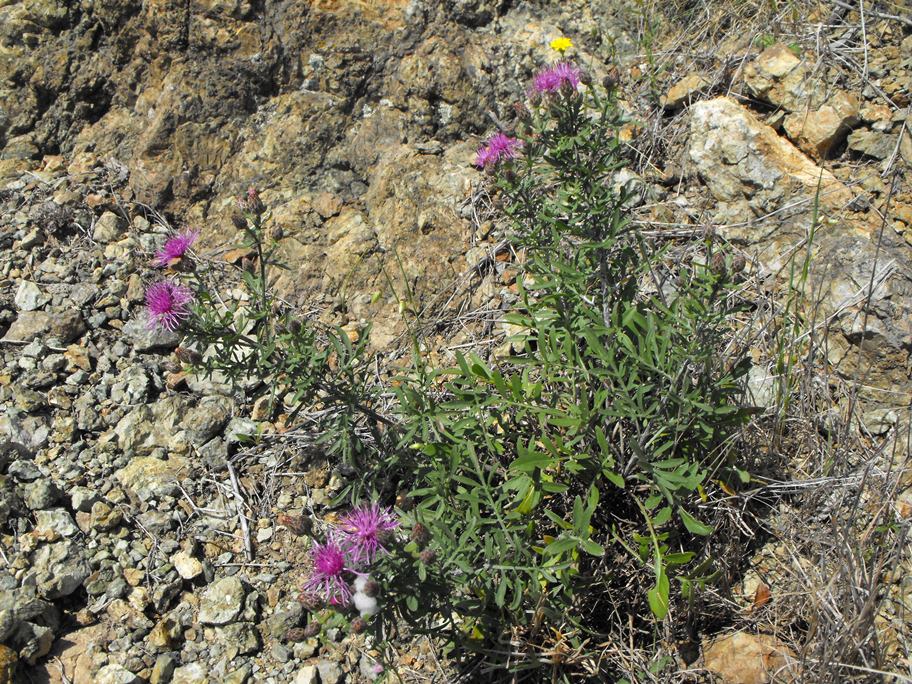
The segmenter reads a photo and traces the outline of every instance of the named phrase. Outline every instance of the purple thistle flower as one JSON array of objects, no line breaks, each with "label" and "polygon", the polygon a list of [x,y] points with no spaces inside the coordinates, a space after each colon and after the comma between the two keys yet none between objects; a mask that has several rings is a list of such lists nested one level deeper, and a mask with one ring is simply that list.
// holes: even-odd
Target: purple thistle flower
[{"label": "purple thistle flower", "polygon": [[190,313],[188,304],[193,300],[193,294],[190,289],[172,280],[163,280],[150,285],[145,294],[146,307],[148,316],[147,327],[151,329],[159,328],[174,331],[183,319],[187,318]]},{"label": "purple thistle flower", "polygon": [[518,149],[523,146],[523,141],[506,135],[502,133],[497,133],[490,138],[485,145],[478,149],[475,165],[483,169],[487,168],[496,164],[502,159],[510,159],[515,158]]},{"label": "purple thistle flower", "polygon": [[565,85],[571,86],[573,90],[577,89],[581,82],[581,73],[579,69],[571,64],[566,62],[560,62],[538,73],[533,80],[533,87],[535,91],[541,94],[546,93],[553,93],[559,91]]},{"label": "purple thistle flower", "polygon": [[200,235],[200,231],[185,230],[172,236],[167,240],[162,249],[157,252],[153,261],[153,265],[160,267],[168,266],[172,261],[180,259],[188,250]]},{"label": "purple thistle flower", "polygon": [[381,538],[388,532],[396,528],[399,524],[390,508],[381,508],[376,502],[368,506],[363,506],[354,509],[339,521],[338,528],[342,535],[342,545],[349,554],[353,562],[357,564],[363,563],[370,564],[378,554],[387,552],[381,542]]},{"label": "purple thistle flower", "polygon": [[310,575],[303,585],[305,592],[315,595],[331,605],[347,605],[351,599],[352,592],[350,587],[343,577],[343,573],[350,570],[347,566],[345,552],[333,536],[329,536],[325,544],[314,543],[311,552],[313,567]]}]

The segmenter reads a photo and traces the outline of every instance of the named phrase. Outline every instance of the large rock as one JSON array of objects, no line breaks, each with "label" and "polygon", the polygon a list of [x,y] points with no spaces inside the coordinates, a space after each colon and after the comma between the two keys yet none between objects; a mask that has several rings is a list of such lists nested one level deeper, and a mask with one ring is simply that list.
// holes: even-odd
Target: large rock
[{"label": "large rock", "polygon": [[798,681],[799,671],[795,654],[791,649],[773,636],[760,634],[756,635],[744,632],[737,632],[716,639],[705,646],[703,652],[704,667],[720,676],[723,684],[769,684],[774,681],[783,684]]},{"label": "large rock", "polygon": [[912,386],[907,371],[912,345],[912,256],[903,240],[889,231],[881,233],[878,222],[870,223],[845,211],[853,198],[849,189],[742,106],[724,97],[693,105],[688,153],[695,169],[717,202],[718,231],[726,238],[750,245],[761,273],[784,275],[791,258],[800,266],[807,249],[808,228],[813,219],[815,202],[819,204],[818,214],[830,219],[817,222],[804,292],[814,309],[806,315],[837,334],[829,334],[826,347],[829,360],[838,373],[849,379],[865,373],[863,395],[894,406],[912,400]]},{"label": "large rock", "polygon": [[77,339],[87,330],[79,311],[66,311],[55,313],[43,311],[22,311],[2,339],[13,342],[27,342],[40,338],[51,337],[63,344],[67,344]]},{"label": "large rock", "polygon": [[842,142],[851,128],[859,122],[859,105],[855,96],[839,91],[828,99],[826,103],[816,110],[789,114],[784,121],[784,130],[792,141],[801,149],[817,159],[825,158],[835,146]]},{"label": "large rock", "polygon": [[225,625],[237,619],[244,607],[244,601],[246,594],[243,584],[238,578],[231,576],[223,579],[209,586],[204,593],[200,603],[199,620],[202,624],[219,625]]},{"label": "large rock", "polygon": [[[769,214],[804,199],[804,212],[819,189],[820,203],[826,207],[842,207],[853,199],[850,190],[830,173],[816,164],[787,140],[781,137],[770,127],[764,124],[749,110],[727,97],[720,97],[711,100],[698,102],[691,109],[690,137],[688,155],[696,171],[720,204],[718,214],[719,223],[746,221]],[[736,237],[756,242],[762,235],[752,226],[737,230]]]},{"label": "large rock", "polygon": [[34,553],[31,560],[35,573],[39,593],[46,598],[54,599],[70,595],[79,588],[90,573],[89,566],[84,554],[83,545],[70,541],[62,541],[57,543],[41,545]]},{"label": "large rock", "polygon": [[802,57],[783,44],[776,44],[766,49],[753,61],[747,64],[744,71],[744,81],[748,93],[754,97],[791,112],[816,108],[823,103],[825,88],[819,80],[811,77],[806,63]]},{"label": "large rock", "polygon": [[180,495],[178,482],[189,470],[189,463],[187,459],[172,455],[166,460],[149,456],[135,457],[125,467],[116,472],[115,476],[124,487],[130,490],[143,500],[164,495]]},{"label": "large rock", "polygon": [[168,448],[174,450],[186,448],[185,433],[180,430],[179,426],[187,411],[187,401],[180,396],[172,395],[150,405],[141,405],[126,414],[114,428],[114,435],[124,453],[128,455],[145,454],[157,448]]}]

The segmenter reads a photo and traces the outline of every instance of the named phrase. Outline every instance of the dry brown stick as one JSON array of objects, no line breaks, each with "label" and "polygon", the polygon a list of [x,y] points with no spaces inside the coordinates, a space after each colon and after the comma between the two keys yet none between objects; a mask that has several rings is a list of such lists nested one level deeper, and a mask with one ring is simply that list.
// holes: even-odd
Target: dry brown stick
[{"label": "dry brown stick", "polygon": [[253,560],[253,556],[249,529],[246,517],[243,512],[242,504],[243,500],[235,472],[231,463],[226,460],[226,464],[234,494],[239,523],[243,537],[244,547],[248,562]]}]

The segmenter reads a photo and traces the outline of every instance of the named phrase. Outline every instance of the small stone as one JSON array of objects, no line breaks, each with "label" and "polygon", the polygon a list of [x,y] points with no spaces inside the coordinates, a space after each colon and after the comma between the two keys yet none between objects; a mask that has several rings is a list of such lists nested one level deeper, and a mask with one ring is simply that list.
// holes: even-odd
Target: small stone
[{"label": "small stone", "polygon": [[313,656],[316,652],[319,646],[319,642],[315,638],[311,638],[304,641],[294,643],[292,648],[294,657],[300,660],[305,660]]},{"label": "small stone", "polygon": [[695,73],[692,73],[687,75],[677,83],[669,89],[665,96],[661,99],[660,103],[663,108],[671,110],[676,109],[688,103],[703,90],[711,85],[703,75]]},{"label": "small stone", "polygon": [[277,642],[272,644],[271,651],[272,656],[277,662],[284,663],[288,661],[291,657],[291,652],[287,647],[280,643]]},{"label": "small stone", "polygon": [[30,460],[18,460],[12,462],[8,468],[8,473],[11,477],[20,482],[29,482],[34,481],[44,476],[41,470]]},{"label": "small stone", "polygon": [[179,344],[182,335],[177,331],[171,331],[161,328],[149,329],[146,325],[146,321],[133,318],[123,326],[123,334],[133,345],[136,351],[142,352],[160,349],[172,349]]},{"label": "small stone", "polygon": [[198,405],[188,411],[181,423],[187,430],[190,437],[198,445],[204,444],[216,436],[223,430],[230,419],[233,409],[233,403],[229,398],[219,395],[202,398]]},{"label": "small stone", "polygon": [[169,650],[179,643],[182,637],[183,633],[181,626],[170,617],[165,617],[157,623],[149,633],[147,637],[147,642],[150,647],[159,650]]},{"label": "small stone", "polygon": [[260,646],[260,640],[258,631],[252,623],[244,622],[232,624],[222,628],[216,628],[216,633],[220,642],[228,644],[237,649],[237,653],[241,655],[248,655],[257,652]]},{"label": "small stone", "polygon": [[138,684],[140,680],[135,674],[118,664],[108,664],[101,668],[95,675],[95,684]]},{"label": "small stone", "polygon": [[14,676],[18,660],[18,655],[14,650],[5,645],[0,644],[0,684],[11,684],[15,681]]},{"label": "small stone", "polygon": [[229,444],[243,442],[257,434],[257,426],[255,422],[249,418],[239,417],[234,417],[228,424],[226,431],[226,439]]},{"label": "small stone", "polygon": [[95,490],[85,487],[77,486],[72,489],[71,500],[71,504],[74,510],[84,512],[90,512],[94,503],[100,500],[98,494]]},{"label": "small stone", "polygon": [[176,668],[173,673],[171,684],[208,684],[209,680],[206,667],[202,663],[196,662]]},{"label": "small stone", "polygon": [[59,487],[51,481],[44,479],[39,479],[21,487],[22,499],[28,508],[33,511],[47,509],[51,508],[61,498],[62,493]]},{"label": "small stone", "polygon": [[65,509],[57,508],[58,509],[41,510],[36,512],[36,530],[42,534],[49,534],[53,537],[59,536],[68,537],[78,534],[79,530],[69,513]]},{"label": "small stone", "polygon": [[331,661],[320,661],[317,665],[317,669],[319,673],[319,677],[321,684],[337,684],[342,680],[343,674],[341,667],[338,663]]},{"label": "small stone", "polygon": [[772,636],[760,634],[755,635],[744,632],[739,632],[715,638],[711,643],[705,644],[703,649],[704,667],[722,677],[722,681],[743,684],[762,684],[772,681],[786,683],[798,681],[799,677],[797,661],[793,652],[784,644]]},{"label": "small stone", "polygon": [[191,580],[203,573],[203,566],[201,562],[193,557],[185,551],[180,551],[172,556],[170,560],[181,577],[186,580]]},{"label": "small stone", "polygon": [[320,192],[313,198],[312,205],[314,209],[323,219],[327,219],[339,213],[342,207],[342,200],[338,197],[326,192]]},{"label": "small stone", "polygon": [[93,239],[98,242],[103,243],[108,243],[113,242],[122,236],[122,227],[123,223],[121,217],[111,212],[104,212],[95,223],[93,231]]},{"label": "small stone", "polygon": [[775,407],[777,398],[777,377],[769,371],[759,366],[751,366],[747,376],[747,394],[754,406],[766,409]]},{"label": "small stone", "polygon": [[68,363],[68,370],[81,369],[90,373],[92,369],[91,359],[89,358],[88,350],[84,347],[75,344],[67,346],[64,356]]},{"label": "small stone", "polygon": [[251,676],[251,669],[249,665],[245,665],[229,673],[224,677],[224,684],[245,684]]},{"label": "small stone", "polygon": [[277,639],[281,638],[291,630],[298,627],[301,623],[304,614],[304,610],[299,601],[292,601],[282,606],[282,609],[274,612],[266,621],[266,626],[267,634],[272,637]]},{"label": "small stone", "polygon": [[240,580],[236,577],[227,577],[208,587],[201,599],[199,613],[199,621],[204,624],[219,625],[227,624],[236,619],[244,607],[245,590]]},{"label": "small stone", "polygon": [[896,148],[898,140],[898,136],[862,128],[852,132],[848,136],[848,146],[850,150],[854,151],[879,160],[884,160],[891,156]]},{"label": "small stone", "polygon": [[899,418],[895,410],[884,408],[870,410],[862,415],[862,422],[866,430],[873,436],[881,436],[887,433],[898,424]]},{"label": "small stone", "polygon": [[106,531],[118,526],[123,520],[123,512],[103,502],[99,501],[94,503],[91,509],[91,528],[101,531]]},{"label": "small stone", "polygon": [[318,675],[316,666],[312,665],[306,665],[298,671],[294,680],[293,684],[318,684]]},{"label": "small stone", "polygon": [[29,281],[23,281],[20,285],[16,293],[14,300],[16,306],[19,311],[32,311],[41,308],[50,300],[40,289],[37,284]]},{"label": "small stone", "polygon": [[83,547],[68,540],[40,546],[31,559],[37,583],[37,588],[40,595],[49,599],[54,599],[70,595],[79,588],[90,574],[90,569],[84,555]]},{"label": "small stone", "polygon": [[145,573],[142,569],[129,567],[124,569],[123,573],[125,581],[132,587],[138,587],[142,582],[145,577]]},{"label": "small stone", "polygon": [[149,680],[151,684],[167,684],[172,681],[172,676],[176,667],[177,659],[173,654],[162,654],[157,657]]}]

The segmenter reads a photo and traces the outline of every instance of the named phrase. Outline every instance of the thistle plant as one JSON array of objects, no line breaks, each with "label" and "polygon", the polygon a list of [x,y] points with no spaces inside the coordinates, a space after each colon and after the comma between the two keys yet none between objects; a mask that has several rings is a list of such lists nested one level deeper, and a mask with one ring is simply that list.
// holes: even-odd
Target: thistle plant
[{"label": "thistle plant", "polygon": [[[602,90],[564,54],[573,44],[556,40],[560,60],[535,74],[513,129],[494,133],[475,156],[516,248],[527,253],[518,282],[520,303],[506,318],[516,331],[513,356],[496,360],[458,353],[451,368],[432,368],[416,349],[412,366],[384,390],[371,380],[367,330],[355,343],[342,330],[295,319],[271,293],[270,269],[281,268],[265,235],[270,213],[255,190],[240,201],[236,225],[253,257],[240,274],[248,297],[241,300],[216,295],[197,269],[184,276],[195,280],[192,291],[174,280],[163,281],[148,299],[152,323],[186,332],[202,372],[217,372],[282,404],[291,419],[310,407],[320,407],[317,429],[325,449],[356,466],[357,477],[342,491],[354,504],[369,496],[374,503],[357,505],[311,547],[312,568],[303,585],[305,599],[361,615],[359,631],[392,619],[442,639],[456,656],[479,652],[489,666],[514,670],[553,666],[554,639],[579,654],[610,631],[615,574],[633,564],[643,591],[628,598],[631,609],[662,621],[674,605],[673,578],[685,598],[709,573],[712,559],[700,558],[698,539],[714,530],[698,507],[705,483],[735,465],[727,445],[748,414],[741,405],[743,353],[721,354],[732,334],[731,260],[709,239],[697,259],[681,260],[647,239],[627,215],[628,192],[615,188],[615,175],[626,164],[616,135],[623,119],[610,84]],[[195,237],[186,233],[156,256],[161,266],[183,258]],[[561,656],[566,673],[583,665],[605,677],[604,665],[587,655],[578,662]],[[386,505],[396,491],[410,504],[396,513]],[[378,410],[381,391],[394,398],[391,409]]]},{"label": "thistle plant", "polygon": [[[740,405],[742,360],[719,354],[731,332],[732,313],[726,269],[713,268],[712,243],[701,261],[673,264],[662,250],[648,242],[626,215],[627,191],[614,189],[614,176],[624,165],[616,132],[624,120],[611,91],[598,91],[580,68],[563,59],[534,76],[528,105],[520,105],[514,131],[495,133],[479,150],[475,163],[488,172],[490,190],[512,227],[512,241],[528,253],[519,282],[522,305],[506,319],[522,332],[512,340],[519,353],[493,364],[475,355],[457,355],[454,368],[430,369],[417,358],[415,369],[396,386],[402,433],[397,465],[407,468],[416,506],[411,519],[429,531],[430,545],[410,544],[412,571],[428,585],[420,605],[405,594],[405,608],[437,625],[444,615],[462,649],[482,648],[487,662],[508,651],[513,667],[535,667],[552,629],[569,636],[577,646],[609,627],[584,606],[610,603],[611,566],[604,563],[609,545],[631,556],[651,580],[642,598],[656,618],[663,619],[672,605],[671,576],[689,590],[707,569],[692,552],[679,552],[690,537],[711,534],[712,528],[693,511],[703,484],[726,463],[725,443],[748,414]],[[517,634],[530,645],[525,659],[516,653]],[[509,624],[510,641],[499,641]]]}]

